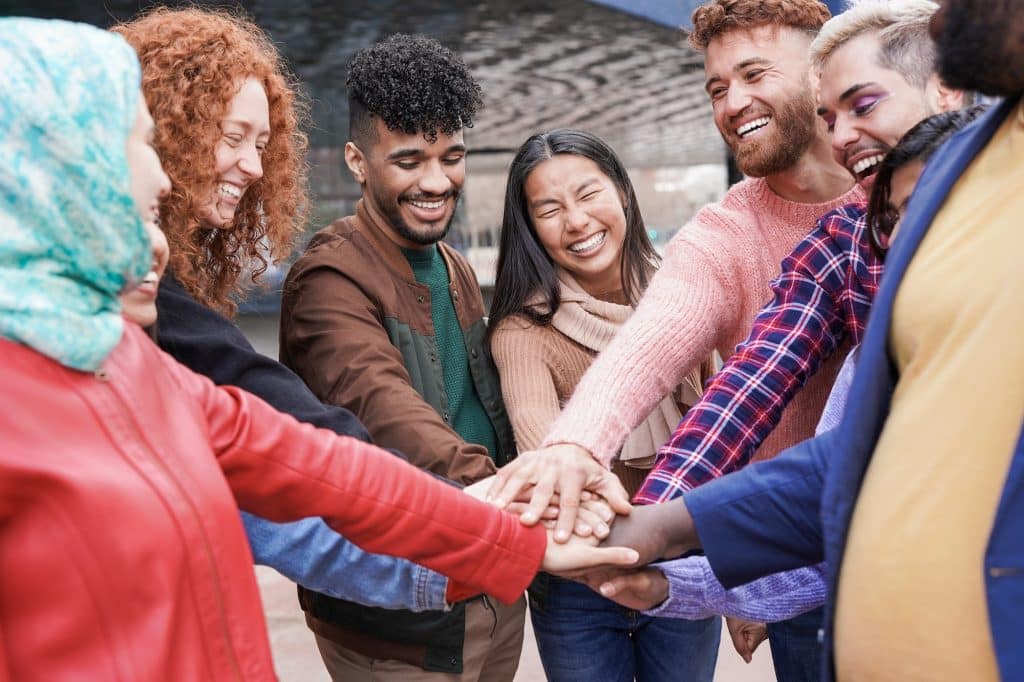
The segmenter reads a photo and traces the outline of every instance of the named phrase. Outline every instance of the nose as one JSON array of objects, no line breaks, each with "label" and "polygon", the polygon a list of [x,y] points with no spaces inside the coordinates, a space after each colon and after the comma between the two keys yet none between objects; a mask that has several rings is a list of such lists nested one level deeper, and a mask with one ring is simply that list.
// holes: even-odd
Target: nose
[{"label": "nose", "polygon": [[446,193],[450,188],[452,183],[439,162],[435,161],[423,164],[423,173],[419,176],[418,186],[420,191],[424,194],[435,195],[440,195]]},{"label": "nose", "polygon": [[856,126],[843,117],[837,117],[833,125],[831,144],[833,151],[835,157],[842,163],[848,150],[859,140],[859,131]]},{"label": "nose", "polygon": [[740,115],[751,104],[751,97],[747,89],[740,84],[733,84],[728,89],[724,96],[725,112],[726,116],[730,118]]},{"label": "nose", "polygon": [[569,205],[565,213],[565,230],[572,232],[584,229],[589,222],[589,217],[585,211],[578,205]]},{"label": "nose", "polygon": [[263,171],[261,159],[259,151],[254,144],[250,144],[240,147],[240,155],[238,161],[238,166],[239,170],[254,182],[263,177]]},{"label": "nose", "polygon": [[163,274],[169,259],[169,246],[163,231],[157,226],[152,237],[152,254],[156,272]]}]

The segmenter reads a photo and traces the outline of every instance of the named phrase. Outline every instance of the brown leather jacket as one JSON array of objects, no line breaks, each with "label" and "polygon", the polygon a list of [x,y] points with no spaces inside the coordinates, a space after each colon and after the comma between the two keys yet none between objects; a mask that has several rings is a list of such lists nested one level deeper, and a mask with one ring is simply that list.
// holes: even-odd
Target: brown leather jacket
[{"label": "brown leather jacket", "polygon": [[[441,363],[433,329],[430,288],[417,282],[403,253],[372,220],[360,200],[356,214],[336,221],[316,234],[287,277],[282,301],[280,346],[281,361],[297,372],[322,401],[343,406],[355,412],[377,444],[403,452],[414,465],[465,484],[484,478],[516,455],[512,431],[503,405],[497,372],[486,349],[483,301],[475,275],[465,259],[445,243],[439,244],[451,279],[449,290],[465,341],[473,383],[497,434],[498,452],[489,454],[483,446],[466,442],[451,428]],[[373,658],[395,658],[443,672],[460,672],[465,612],[460,604],[448,613],[418,613],[367,608],[300,589],[300,600],[312,627],[323,636]]]}]

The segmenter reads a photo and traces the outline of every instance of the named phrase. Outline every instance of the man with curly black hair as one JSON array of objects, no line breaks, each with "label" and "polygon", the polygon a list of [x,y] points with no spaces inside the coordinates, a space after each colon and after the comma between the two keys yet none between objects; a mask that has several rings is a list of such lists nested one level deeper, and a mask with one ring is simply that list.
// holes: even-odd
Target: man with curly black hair
[{"label": "man with curly black hair", "polygon": [[[481,89],[459,57],[434,40],[423,36],[395,35],[356,54],[349,68],[350,139],[345,148],[346,163],[363,192],[355,213],[320,230],[289,274],[282,303],[281,360],[295,370],[322,401],[351,408],[366,425],[376,443],[403,451],[415,465],[465,485],[488,476],[515,455],[511,429],[502,401],[497,374],[485,350],[484,306],[476,278],[466,259],[441,241],[449,229],[465,178],[464,128],[469,127],[482,103]],[[520,657],[525,613],[524,599],[509,608],[485,596],[454,605],[449,612],[416,613],[363,607],[300,588],[300,600],[330,675],[336,680],[512,680]]]}]

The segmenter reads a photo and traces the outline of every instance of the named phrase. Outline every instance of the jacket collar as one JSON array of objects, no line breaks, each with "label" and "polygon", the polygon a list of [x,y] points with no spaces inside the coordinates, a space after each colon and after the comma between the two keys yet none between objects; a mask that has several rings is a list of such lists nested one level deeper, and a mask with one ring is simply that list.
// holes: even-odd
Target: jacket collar
[{"label": "jacket collar", "polygon": [[[411,284],[418,284],[413,273],[410,265],[397,244],[390,239],[384,227],[377,221],[373,217],[367,209],[362,198],[357,201],[355,217],[358,229],[367,238],[375,252],[379,254],[389,268],[398,276]],[[451,278],[453,271],[451,258],[444,247],[443,243],[439,242],[437,246]]]}]

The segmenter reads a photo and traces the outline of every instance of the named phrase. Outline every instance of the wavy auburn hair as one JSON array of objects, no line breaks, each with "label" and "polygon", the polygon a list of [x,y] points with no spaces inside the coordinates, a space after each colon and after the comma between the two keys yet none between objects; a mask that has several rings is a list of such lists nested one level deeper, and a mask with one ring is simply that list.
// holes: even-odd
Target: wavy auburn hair
[{"label": "wavy auburn hair", "polygon": [[[192,8],[176,10],[158,8],[111,29],[124,37],[138,53],[142,68],[142,88],[156,125],[155,145],[173,188],[161,205],[160,218],[171,249],[170,267],[187,291],[201,303],[231,317],[237,309],[236,295],[244,289],[241,274],[245,267],[251,268],[253,282],[268,268],[263,248],[275,262],[290,254],[294,239],[305,223],[308,208],[306,155],[307,139],[301,128],[308,115],[308,103],[299,95],[296,82],[267,35],[251,21],[226,12]],[[207,227],[199,215],[216,189],[215,148],[222,136],[221,123],[238,88],[250,76],[260,81],[268,98],[271,136],[261,158],[264,176],[248,188],[237,209],[234,223],[226,230]]]}]

